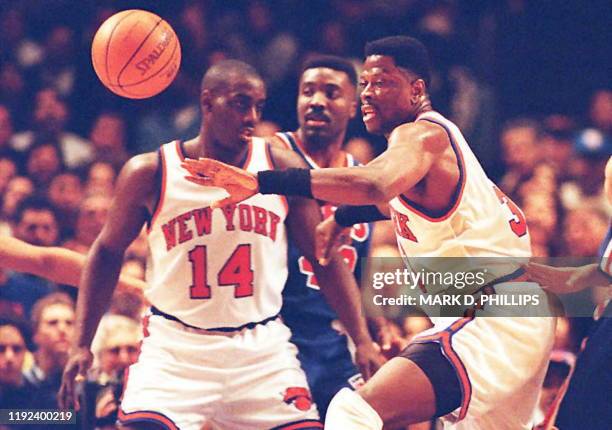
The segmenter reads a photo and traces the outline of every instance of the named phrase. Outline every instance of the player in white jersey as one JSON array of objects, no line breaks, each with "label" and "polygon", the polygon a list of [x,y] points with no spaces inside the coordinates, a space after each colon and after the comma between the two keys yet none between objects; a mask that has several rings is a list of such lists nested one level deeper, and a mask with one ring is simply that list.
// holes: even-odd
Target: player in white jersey
[{"label": "player in white jersey", "polygon": [[[389,212],[394,220],[400,249],[408,260],[423,256],[470,257],[505,257],[506,263],[514,257],[530,256],[529,238],[523,214],[488,179],[456,126],[432,109],[427,90],[429,83],[429,62],[426,48],[416,39],[398,36],[371,42],[366,47],[366,58],[361,76],[363,120],[369,132],[386,135],[388,149],[365,167],[312,170],[306,179],[301,172],[261,172],[256,177],[210,160],[190,161],[192,173],[210,172],[209,178],[200,178],[200,184],[226,186],[232,194],[231,201],[238,201],[256,192],[312,196],[317,199],[350,206],[341,206],[332,217],[317,229],[322,244],[318,257],[326,258],[324,250],[341,230],[343,225],[386,218]],[[442,417],[449,428],[482,429],[528,429],[545,372],[554,332],[554,317],[478,317],[495,309],[485,306],[474,318],[440,318],[432,330],[416,338],[400,356],[389,361],[356,393],[342,389],[332,401],[326,417],[326,428],[336,430],[382,429],[383,425],[398,426]],[[495,267],[495,277],[488,286],[497,291],[519,287],[534,290],[538,285],[531,283],[517,283],[521,276],[520,267],[512,264],[505,269]]]},{"label": "player in white jersey", "polygon": [[[266,89],[255,69],[241,62],[229,60],[211,67],[203,77],[201,94],[202,124],[199,136],[189,141],[164,144],[158,152],[133,157],[122,170],[108,220],[88,255],[79,290],[75,344],[64,373],[60,402],[64,408],[74,405],[74,381],[83,377],[91,362],[90,344],[99,321],[110,300],[125,250],[147,221],[149,250],[145,296],[152,305],[144,324],[145,335],[138,361],[129,368],[119,414],[120,428],[200,430],[205,424],[217,429],[307,429],[322,428],[293,344],[289,343],[290,331],[279,318],[282,291],[287,275],[287,235],[291,236],[304,254],[314,261],[314,229],[321,218],[317,203],[308,199],[255,195],[241,204],[212,208],[210,203],[224,196],[223,189],[203,188],[184,179],[188,172],[181,165],[185,157],[210,156],[255,172],[275,167],[306,166],[295,153],[268,146],[263,140],[252,137],[253,128],[260,118]],[[316,264],[314,268],[323,290],[359,344],[366,363],[377,356],[360,310],[356,283],[339,257],[329,269]]]}]

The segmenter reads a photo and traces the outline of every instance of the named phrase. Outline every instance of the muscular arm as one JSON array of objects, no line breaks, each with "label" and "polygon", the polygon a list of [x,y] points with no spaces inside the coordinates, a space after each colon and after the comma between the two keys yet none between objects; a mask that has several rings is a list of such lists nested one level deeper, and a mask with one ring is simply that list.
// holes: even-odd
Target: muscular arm
[{"label": "muscular arm", "polygon": [[388,149],[365,166],[346,168],[339,168],[319,169],[311,172],[312,193],[314,198],[338,204],[363,205],[386,203],[393,198],[409,190],[425,177],[431,167],[436,155],[444,151],[449,144],[448,139],[443,129],[439,126],[423,122],[402,125],[395,129],[389,138]]},{"label": "muscular arm", "polygon": [[[48,279],[54,282],[74,286],[78,286],[82,270],[87,256],[65,248],[55,247],[42,247],[29,244],[13,237],[0,236],[0,268],[27,273]],[[142,290],[145,285],[144,281],[125,275],[121,275],[118,284],[119,289]]]},{"label": "muscular arm", "polygon": [[155,175],[158,163],[156,154],[150,153],[133,157],[123,168],[118,178],[116,190],[106,223],[91,248],[87,257],[79,285],[76,320],[75,347],[88,348],[91,342],[100,319],[108,306],[117,281],[125,250],[138,235],[148,215],[147,203],[155,189]]},{"label": "muscular arm", "polygon": [[[363,315],[359,291],[354,278],[339,255],[335,255],[326,267],[319,265],[315,257],[315,228],[321,220],[321,214],[319,206],[314,200],[297,197],[289,199],[290,210],[287,222],[289,233],[304,257],[311,262],[322,292],[330,305],[334,309],[353,340],[357,344],[361,343],[372,342],[368,332],[366,323]],[[298,167],[306,167],[302,160],[295,153],[277,148],[272,148],[272,154],[276,163],[279,168]]]}]

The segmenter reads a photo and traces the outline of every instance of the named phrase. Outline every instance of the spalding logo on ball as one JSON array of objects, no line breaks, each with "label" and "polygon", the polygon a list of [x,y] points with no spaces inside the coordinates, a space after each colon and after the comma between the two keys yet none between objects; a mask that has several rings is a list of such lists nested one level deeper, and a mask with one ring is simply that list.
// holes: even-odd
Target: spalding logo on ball
[{"label": "spalding logo on ball", "polygon": [[170,85],[178,72],[181,60],[181,50],[178,38],[171,26],[162,18],[148,11],[134,9],[119,12],[107,19],[96,32],[92,44],[92,61],[95,72],[104,85],[118,95],[129,98],[138,99],[151,97],[161,92]]}]

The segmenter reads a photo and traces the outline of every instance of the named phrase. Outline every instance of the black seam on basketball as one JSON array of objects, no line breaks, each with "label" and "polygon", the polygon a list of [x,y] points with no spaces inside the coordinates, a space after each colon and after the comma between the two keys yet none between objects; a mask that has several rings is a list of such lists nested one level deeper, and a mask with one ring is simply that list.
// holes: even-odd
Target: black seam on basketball
[{"label": "black seam on basketball", "polygon": [[177,48],[180,44],[179,43],[178,37],[175,37],[175,44],[172,52],[168,60],[167,61],[160,69],[150,76],[140,81],[131,83],[130,84],[126,84],[114,85],[121,87],[121,89],[127,88],[133,86],[138,85],[147,81],[156,76],[164,70],[172,61],[176,52]]},{"label": "black seam on basketball", "polygon": [[127,14],[118,21],[115,25],[111,31],[109,38],[106,44],[105,55],[105,64],[106,80],[110,85],[111,81],[110,76],[108,68],[108,56],[113,35],[116,29],[122,21],[134,13],[139,12],[138,10],[133,10],[133,11]]},{"label": "black seam on basketball", "polygon": [[149,32],[145,38],[142,41],[138,47],[134,50],[132,54],[118,74],[117,77],[117,84],[122,90],[124,85],[120,84],[121,74],[122,76],[122,74],[135,56],[146,42],[151,35],[160,24],[162,22],[166,22],[161,18],[160,18],[155,25]]}]

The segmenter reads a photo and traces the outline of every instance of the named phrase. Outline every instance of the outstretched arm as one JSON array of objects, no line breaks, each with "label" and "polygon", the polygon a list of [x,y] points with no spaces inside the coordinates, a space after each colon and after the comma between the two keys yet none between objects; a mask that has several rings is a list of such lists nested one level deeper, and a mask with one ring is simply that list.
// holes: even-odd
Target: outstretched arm
[{"label": "outstretched arm", "polygon": [[[340,320],[357,346],[357,363],[366,379],[381,365],[384,360],[378,353],[369,334],[360,298],[359,290],[354,277],[340,256],[336,254],[326,267],[319,265],[315,258],[315,229],[321,218],[320,208],[316,202],[310,199],[295,197],[289,200],[290,210],[287,221],[290,237],[296,244],[304,257],[312,263],[314,273],[317,278],[321,291],[330,305],[336,312]],[[292,152],[280,150],[273,150],[273,155],[280,167],[301,166],[302,160]]]},{"label": "outstretched arm", "polygon": [[[48,279],[53,282],[77,287],[87,256],[65,248],[55,247],[42,247],[29,244],[16,238],[5,236],[0,236],[0,268],[31,274]],[[131,276],[121,275],[117,287],[121,289],[137,290],[142,291],[145,286],[144,282]]]},{"label": "outstretched arm", "polygon": [[191,173],[189,180],[202,185],[224,187],[231,196],[223,203],[235,203],[259,192],[266,194],[300,195],[339,204],[362,205],[384,204],[396,196],[409,190],[422,180],[429,171],[436,157],[448,148],[449,142],[445,131],[439,126],[425,122],[415,122],[397,127],[389,137],[388,149],[381,155],[364,166],[345,168],[329,168],[310,171],[303,169],[261,172],[256,176],[238,168],[211,159],[187,160],[184,165]]},{"label": "outstretched arm", "polygon": [[116,190],[106,223],[89,251],[80,281],[76,312],[76,321],[73,345],[68,362],[65,368],[59,395],[60,405],[63,408],[79,407],[75,401],[74,390],[75,379],[84,379],[92,360],[90,345],[100,320],[108,306],[117,281],[125,250],[138,235],[148,215],[147,203],[154,191],[156,181],[154,180],[158,161],[155,153],[138,155],[126,163],[119,176]]}]

